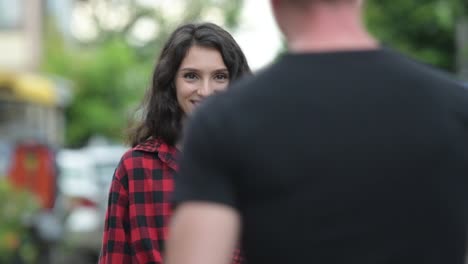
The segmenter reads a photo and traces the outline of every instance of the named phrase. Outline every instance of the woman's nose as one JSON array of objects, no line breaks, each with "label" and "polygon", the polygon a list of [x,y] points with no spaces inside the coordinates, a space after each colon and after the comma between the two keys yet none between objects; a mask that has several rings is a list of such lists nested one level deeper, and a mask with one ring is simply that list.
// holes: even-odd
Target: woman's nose
[{"label": "woman's nose", "polygon": [[204,97],[208,96],[213,92],[213,88],[211,82],[207,81],[203,81],[203,83],[202,83],[197,91],[197,94]]}]

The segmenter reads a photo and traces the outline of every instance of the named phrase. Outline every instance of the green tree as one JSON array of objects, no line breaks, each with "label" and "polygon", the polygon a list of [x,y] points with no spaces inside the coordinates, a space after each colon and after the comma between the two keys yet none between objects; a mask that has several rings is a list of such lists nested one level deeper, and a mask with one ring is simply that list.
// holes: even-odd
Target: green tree
[{"label": "green tree", "polygon": [[14,256],[19,257],[28,263],[33,263],[38,254],[37,247],[30,243],[26,243],[30,235],[28,229],[24,223],[24,219],[32,216],[38,211],[39,205],[35,196],[23,190],[20,190],[11,185],[7,180],[0,175],[0,198],[3,202],[0,205],[0,263],[13,263]]},{"label": "green tree", "polygon": [[[131,15],[126,24],[116,28],[109,28],[100,20],[101,16],[107,15],[97,12],[101,10],[112,10],[112,5],[120,1],[99,0],[86,2],[93,11],[92,16],[99,33],[96,38],[82,42],[75,40],[73,45],[65,45],[53,22],[48,23],[45,45],[44,71],[62,76],[72,81],[74,88],[74,100],[66,111],[67,123],[66,145],[73,147],[84,145],[91,136],[98,134],[116,140],[120,140],[130,114],[136,107],[150,83],[151,74],[155,60],[164,42],[177,25],[184,22],[195,22],[203,20],[213,14],[220,16],[223,21],[215,21],[230,29],[236,27],[242,5],[243,0],[206,0],[180,1],[186,11],[179,17],[169,17],[163,7],[159,8],[150,8],[138,5],[131,1],[125,1]],[[150,39],[143,42],[136,42],[131,39],[132,30],[140,19],[150,19],[158,28],[157,33]],[[107,9],[99,8],[99,3],[109,5]]]},{"label": "green tree", "polygon": [[[415,0],[411,1],[403,0],[367,0],[365,8],[365,21],[367,26],[373,35],[377,37],[384,45],[389,46],[403,52],[412,57],[434,66],[440,68],[453,72],[457,71],[455,38],[456,40],[456,24],[464,17],[468,17],[468,1],[462,0]],[[284,48],[281,53],[285,52],[287,48]]]},{"label": "green tree", "polygon": [[379,38],[385,44],[391,46],[425,62],[452,72],[456,72],[456,67],[455,30],[458,19],[466,13],[468,3],[463,0],[415,0],[411,1],[403,0],[368,0],[366,8],[366,22],[371,32]]}]

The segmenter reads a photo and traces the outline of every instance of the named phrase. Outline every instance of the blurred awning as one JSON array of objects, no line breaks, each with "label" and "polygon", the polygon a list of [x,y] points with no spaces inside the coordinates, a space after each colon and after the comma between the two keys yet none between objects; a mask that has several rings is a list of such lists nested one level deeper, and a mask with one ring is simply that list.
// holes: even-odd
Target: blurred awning
[{"label": "blurred awning", "polygon": [[59,100],[53,80],[40,75],[28,73],[23,73],[1,72],[0,70],[0,99],[4,99],[34,103],[49,106],[53,106],[57,105]]}]

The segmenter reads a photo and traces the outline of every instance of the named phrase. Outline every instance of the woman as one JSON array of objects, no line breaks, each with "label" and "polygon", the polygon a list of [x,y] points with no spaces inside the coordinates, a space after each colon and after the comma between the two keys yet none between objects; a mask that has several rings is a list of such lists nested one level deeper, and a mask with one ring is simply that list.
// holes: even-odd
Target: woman
[{"label": "woman", "polygon": [[[174,31],[165,45],[153,73],[152,84],[143,103],[143,120],[128,134],[132,148],[123,157],[114,174],[109,196],[102,250],[99,263],[162,263],[162,253],[167,236],[169,218],[171,214],[170,196],[173,190],[173,174],[178,170],[177,159],[179,153],[178,144],[181,140],[184,121],[205,98],[213,93],[226,89],[229,83],[251,72],[245,56],[231,35],[220,27],[210,23],[183,25]],[[241,256],[235,251],[233,263],[241,263]]]}]

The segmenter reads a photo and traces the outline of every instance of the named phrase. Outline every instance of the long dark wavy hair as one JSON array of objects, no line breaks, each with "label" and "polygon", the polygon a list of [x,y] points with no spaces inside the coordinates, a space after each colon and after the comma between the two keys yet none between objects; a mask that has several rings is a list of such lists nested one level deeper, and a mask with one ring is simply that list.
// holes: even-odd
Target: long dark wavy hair
[{"label": "long dark wavy hair", "polygon": [[204,23],[200,24],[186,24],[179,27],[173,32],[164,46],[154,69],[152,79],[152,83],[146,94],[140,107],[141,115],[141,120],[132,123],[128,131],[127,140],[130,145],[135,146],[145,141],[150,138],[157,138],[163,140],[166,144],[175,145],[181,136],[182,128],[182,119],[184,114],[176,98],[175,76],[182,61],[186,55],[190,47],[197,45],[198,46],[213,48],[217,49],[222,56],[224,63],[228,69],[231,83],[242,76],[251,73],[248,63],[241,49],[234,39],[227,31],[216,25],[211,23]]}]

